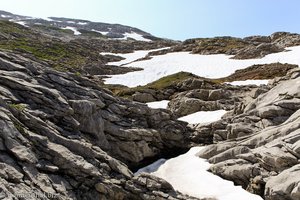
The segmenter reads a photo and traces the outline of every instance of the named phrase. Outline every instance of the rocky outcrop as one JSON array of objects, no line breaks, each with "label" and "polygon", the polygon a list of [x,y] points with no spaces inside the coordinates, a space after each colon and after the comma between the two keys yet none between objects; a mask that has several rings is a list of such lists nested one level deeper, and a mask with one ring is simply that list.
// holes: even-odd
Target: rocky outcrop
[{"label": "rocky outcrop", "polygon": [[300,156],[299,151],[299,128],[300,112],[299,89],[300,74],[299,67],[290,71],[287,76],[273,81],[273,88],[267,92],[258,96],[255,100],[250,103],[246,104],[237,112],[233,112],[224,119],[217,122],[211,125],[214,129],[214,137],[215,141],[224,141],[209,146],[199,154],[200,157],[207,158],[212,164],[210,171],[226,179],[231,180],[252,192],[265,197],[265,199],[272,200],[281,199],[294,200],[299,199],[300,192],[299,187],[299,160]]},{"label": "rocky outcrop", "polygon": [[58,72],[46,66],[13,53],[1,52],[0,57],[0,160],[1,198],[8,199],[21,198],[30,199],[38,199],[43,194],[49,200],[53,194],[58,199],[184,199],[191,198],[178,193],[165,181],[146,174],[134,177],[128,166],[133,167],[148,158],[167,152],[188,148],[188,141],[189,133],[185,122],[176,121],[170,112],[166,110],[153,110],[142,104],[114,97],[107,91],[102,89],[93,82],[80,76],[69,73]]},{"label": "rocky outcrop", "polygon": [[252,36],[243,38],[227,37],[203,38],[189,39],[181,43],[174,46],[169,49],[151,53],[148,55],[162,55],[167,53],[174,52],[188,51],[195,54],[207,55],[216,54],[223,54],[232,55],[234,59],[245,59],[260,58],[272,53],[282,52],[287,47],[296,46],[300,45],[300,35],[286,32],[276,32],[269,36]]},{"label": "rocky outcrop", "polygon": [[271,43],[262,43],[258,44],[250,44],[243,48],[237,51],[237,52],[233,58],[236,59],[245,59],[260,58],[272,53],[276,53],[284,51],[284,47],[279,47],[275,44]]},{"label": "rocky outcrop", "polygon": [[224,78],[219,79],[225,82],[239,81],[248,80],[256,80],[273,79],[277,77],[282,77],[286,75],[290,70],[298,67],[297,65],[277,63],[273,63],[269,64],[255,65],[243,69],[237,70],[232,74]]},{"label": "rocky outcrop", "polygon": [[[253,85],[247,86],[233,86],[226,84],[216,84],[210,81],[206,81],[202,80],[202,82],[207,84],[199,84],[195,87],[191,85],[188,87],[184,87],[186,90],[177,94],[173,96],[167,108],[172,111],[175,115],[179,117],[194,113],[200,111],[211,111],[223,109],[226,110],[233,110],[238,103],[245,101],[250,101],[257,96],[251,94],[257,91],[258,87]],[[192,83],[199,82],[199,80],[188,80],[181,83],[182,86],[186,86]],[[266,91],[267,87],[261,86],[261,92]]]},{"label": "rocky outcrop", "polygon": [[235,81],[254,80],[270,80],[276,78],[285,76],[289,70],[299,67],[297,65],[277,63],[253,65],[244,69],[237,70],[232,74],[226,77],[215,79],[211,79],[203,78],[187,72],[181,72],[168,76],[164,77],[145,86],[139,86],[135,88],[130,88],[118,86],[113,86],[109,87],[116,95],[144,103],[149,102],[165,100],[172,100],[169,109],[179,116],[181,116],[203,110],[206,111],[210,110],[225,109],[229,110],[234,108],[236,103],[240,102],[242,100],[250,100],[257,97],[260,94],[268,90],[268,87],[262,86],[259,87],[254,85],[240,87],[227,85],[226,83]]}]

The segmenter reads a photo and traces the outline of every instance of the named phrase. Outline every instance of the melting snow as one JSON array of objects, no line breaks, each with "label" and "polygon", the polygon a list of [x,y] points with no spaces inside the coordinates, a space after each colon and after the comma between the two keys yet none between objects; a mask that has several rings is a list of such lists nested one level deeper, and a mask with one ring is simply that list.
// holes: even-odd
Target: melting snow
[{"label": "melting snow", "polygon": [[148,106],[148,107],[156,109],[163,108],[161,109],[166,109],[168,105],[168,103],[171,101],[165,100],[161,100],[163,101],[159,101],[146,103]]},{"label": "melting snow", "polygon": [[132,32],[130,33],[126,32],[122,35],[125,37],[121,38],[113,38],[116,40],[127,40],[129,38],[136,39],[134,40],[140,41],[151,42],[152,40],[144,38],[143,35],[137,34],[139,33]]},{"label": "melting snow", "polygon": [[8,15],[1,15],[2,18],[10,18],[12,16]]},{"label": "melting snow", "polygon": [[79,22],[76,24],[83,25],[87,25],[89,23],[85,22]]},{"label": "melting snow", "polygon": [[148,166],[139,170],[135,175],[144,172],[151,173],[156,176],[164,179],[170,183],[174,188],[176,190],[188,195],[200,198],[216,198],[219,200],[262,200],[261,197],[250,193],[245,190],[240,186],[234,186],[233,182],[225,180],[220,177],[213,174],[207,171],[211,165],[204,159],[197,157],[196,154],[206,147],[192,147],[187,153],[174,158],[169,160],[161,159],[151,165]]},{"label": "melting snow", "polygon": [[255,64],[265,64],[278,62],[283,63],[295,64],[300,65],[300,45],[295,47],[285,48],[290,51],[271,54],[259,59],[251,59],[243,60],[229,59],[233,56],[223,55],[224,54],[215,55],[203,55],[191,54],[188,52],[181,52],[171,53],[164,55],[154,56],[152,59],[148,60],[139,61],[125,65],[127,66],[143,68],[145,70],[132,72],[121,75],[114,75],[106,79],[106,84],[120,84],[132,87],[140,85],[145,85],[158,79],[181,71],[190,72],[203,77],[210,78],[218,78],[225,77],[231,74],[236,70],[245,68]]},{"label": "melting snow", "polygon": [[226,82],[227,83],[233,85],[259,85],[257,86],[262,85],[267,85],[269,81],[270,80],[246,80],[244,81],[240,81]]},{"label": "melting snow", "polygon": [[152,40],[144,38],[143,36],[139,34],[134,32],[129,33],[125,32],[127,33],[123,34],[124,35],[124,39],[131,38],[132,38],[139,41],[151,42]]},{"label": "melting snow", "polygon": [[143,172],[150,173],[152,173],[158,170],[160,166],[164,164],[167,160],[165,159],[160,159],[151,164],[145,167],[138,170],[134,175],[137,175]]},{"label": "melting snow", "polygon": [[106,35],[110,32],[103,31],[100,31],[93,29],[91,30],[98,33],[101,33],[102,35]]},{"label": "melting snow", "polygon": [[42,18],[42,19],[50,22],[54,21],[52,22],[57,22],[62,23],[62,21],[56,20],[54,20],[50,18]]},{"label": "melting snow", "polygon": [[23,26],[28,27],[26,24],[26,22],[22,21],[12,21]]},{"label": "melting snow", "polygon": [[119,56],[125,58],[125,59],[120,61],[114,62],[110,62],[106,64],[108,65],[112,65],[121,66],[132,62],[145,57],[149,52],[157,51],[169,48],[169,47],[165,48],[156,49],[148,50],[144,50],[136,51],[132,53],[124,53],[126,54],[118,53],[118,54],[107,52],[103,52],[99,54],[104,55],[112,55]]},{"label": "melting snow", "polygon": [[201,111],[185,116],[178,119],[179,120],[187,122],[190,124],[205,123],[207,123],[217,121],[221,119],[221,117],[228,111],[222,110],[218,110],[214,111]]},{"label": "melting snow", "polygon": [[46,17],[48,18],[43,18],[44,20],[49,21],[55,21],[53,19]]},{"label": "melting snow", "polygon": [[67,27],[61,29],[68,29],[73,31],[74,33],[74,35],[80,35],[81,33],[74,27],[67,26]]}]

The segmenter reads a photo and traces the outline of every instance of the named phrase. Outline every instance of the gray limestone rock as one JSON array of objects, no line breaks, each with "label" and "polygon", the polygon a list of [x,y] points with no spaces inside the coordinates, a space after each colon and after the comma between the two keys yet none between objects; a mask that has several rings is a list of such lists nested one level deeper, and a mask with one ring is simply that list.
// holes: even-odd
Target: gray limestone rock
[{"label": "gray limestone rock", "polygon": [[175,120],[171,112],[150,109],[144,104],[130,101],[112,96],[112,94],[101,88],[95,83],[86,78],[73,76],[69,73],[58,72],[29,59],[10,53],[0,53],[0,60],[0,160],[0,199],[15,199],[21,195],[30,196],[25,199],[37,199],[34,195],[47,195],[49,200],[52,194],[58,199],[183,199],[196,199],[179,194],[165,181],[149,175],[134,177],[129,167],[135,166],[145,159],[156,156],[165,151],[171,151],[175,149],[187,149],[189,145],[189,130],[186,123]]}]

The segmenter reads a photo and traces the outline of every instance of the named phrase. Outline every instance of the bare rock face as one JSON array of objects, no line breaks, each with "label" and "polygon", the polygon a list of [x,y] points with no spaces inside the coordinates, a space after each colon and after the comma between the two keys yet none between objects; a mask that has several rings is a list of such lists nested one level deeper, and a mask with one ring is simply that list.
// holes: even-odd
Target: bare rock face
[{"label": "bare rock face", "polygon": [[[223,109],[228,110],[233,110],[238,103],[256,98],[252,93],[259,88],[255,86],[233,86],[225,84],[216,84],[210,83],[210,85],[206,80],[207,84],[198,85],[196,88],[192,87],[185,87],[186,91],[175,94],[172,98],[167,108],[172,111],[175,115],[179,117],[191,114],[200,111],[211,111]],[[189,79],[180,84],[184,85],[187,82],[193,81]],[[263,91],[263,87],[261,90]]]},{"label": "bare rock face", "polygon": [[145,103],[150,102],[156,101],[156,100],[151,93],[144,93],[146,92],[142,93],[138,92],[133,95],[133,100],[136,101]]},{"label": "bare rock face", "polygon": [[280,52],[284,50],[284,47],[279,47],[274,43],[261,43],[257,45],[255,44],[253,44],[249,45],[242,49],[238,51],[234,57],[234,59],[248,59],[260,57],[264,57],[264,56],[269,54],[274,53]]},{"label": "bare rock face", "polygon": [[176,121],[170,112],[166,110],[153,110],[143,104],[113,97],[110,92],[102,89],[87,79],[72,74],[55,71],[41,64],[14,54],[1,52],[0,57],[0,130],[0,198],[5,199],[16,199],[22,197],[26,199],[37,199],[29,195],[46,195],[45,199],[51,199],[53,194],[58,199],[193,199],[176,192],[166,181],[144,174],[134,178],[129,166],[134,166],[145,159],[156,156],[165,151],[188,148],[188,139],[189,133],[185,122]]},{"label": "bare rock face", "polygon": [[299,174],[299,164],[289,169],[283,171],[283,172],[276,176],[270,178],[268,182],[266,184],[266,190],[265,195],[266,199],[270,200],[283,199],[290,199],[295,200],[300,198]]},{"label": "bare rock face", "polygon": [[287,76],[280,79],[274,80],[272,89],[265,93],[260,95],[253,101],[243,106],[240,114],[233,112],[224,119],[211,125],[214,129],[214,140],[220,142],[210,145],[199,154],[200,157],[206,158],[213,164],[210,171],[226,179],[232,180],[237,184],[241,185],[246,189],[262,196],[269,200],[285,199],[290,200],[299,199],[300,192],[299,187],[300,182],[299,175],[299,160],[300,156],[299,152],[300,126],[300,103],[299,98],[300,93],[299,82],[300,82],[299,69],[293,69]]}]

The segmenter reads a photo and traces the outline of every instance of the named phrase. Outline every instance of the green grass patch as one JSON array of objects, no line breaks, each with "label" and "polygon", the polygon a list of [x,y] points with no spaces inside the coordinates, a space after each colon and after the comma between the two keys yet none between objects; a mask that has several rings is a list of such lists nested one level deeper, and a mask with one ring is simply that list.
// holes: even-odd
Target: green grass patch
[{"label": "green grass patch", "polygon": [[36,24],[31,27],[37,30],[45,31],[46,32],[54,32],[68,34],[72,35],[75,33],[72,30],[68,29],[63,29],[58,27],[52,26],[38,25]]},{"label": "green grass patch", "polygon": [[94,37],[98,38],[96,37],[103,38],[107,38],[106,36],[100,33],[94,31],[90,31],[82,29],[77,30],[80,32],[82,36]]},{"label": "green grass patch", "polygon": [[25,133],[25,128],[18,122],[13,121],[14,126],[21,134],[25,134],[26,132]]},{"label": "green grass patch", "polygon": [[195,78],[199,77],[191,73],[185,72],[178,72],[180,73],[173,74],[162,78],[158,80],[148,84],[144,86],[138,86],[133,88],[129,88],[125,86],[119,85],[105,85],[106,88],[109,89],[115,94],[122,97],[129,98],[135,93],[139,91],[142,91],[148,89],[158,90],[162,90],[173,87],[174,86],[180,82],[181,82],[190,78]]},{"label": "green grass patch", "polygon": [[[89,46],[85,46],[80,44],[80,42],[66,42],[46,36],[39,32],[11,22],[5,21],[0,21],[0,49],[13,51],[14,52],[36,57],[36,58],[47,62],[55,69],[61,71],[69,71],[73,72],[80,71],[84,65],[86,65],[89,61],[93,62],[97,62],[97,60],[101,60],[100,56],[97,51]],[[48,29],[62,32],[67,31],[55,27],[47,26],[38,26],[39,28],[47,30]]]},{"label": "green grass patch", "polygon": [[27,107],[23,104],[15,104],[11,103],[13,104],[8,104],[9,107],[13,109],[15,109],[21,112]]},{"label": "green grass patch", "polygon": [[155,89],[159,90],[160,89],[164,89],[176,84],[190,78],[195,78],[199,77],[191,73],[185,72],[180,72],[175,74],[174,74],[161,78],[158,80],[148,84],[145,86],[143,87]]},{"label": "green grass patch", "polygon": [[290,64],[274,63],[270,63],[272,64],[254,65],[253,65],[244,69],[236,70],[234,73],[227,77],[216,79],[214,79],[215,82],[219,82],[219,83],[236,81],[251,80],[256,80],[273,79],[276,77],[281,77],[286,75],[288,71],[299,66]]}]

